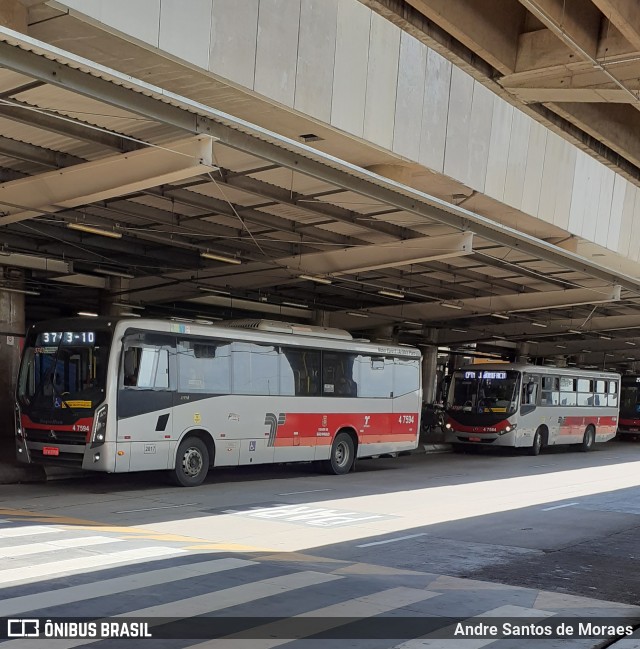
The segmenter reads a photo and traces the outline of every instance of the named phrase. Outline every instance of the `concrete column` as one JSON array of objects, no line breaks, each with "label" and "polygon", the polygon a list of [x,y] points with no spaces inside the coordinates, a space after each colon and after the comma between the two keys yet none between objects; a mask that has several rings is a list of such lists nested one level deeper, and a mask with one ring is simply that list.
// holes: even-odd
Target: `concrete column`
[{"label": "concrete column", "polygon": [[393,342],[397,342],[398,338],[398,334],[393,325],[386,325],[375,328],[372,334],[372,340]]},{"label": "concrete column", "polygon": [[316,310],[313,315],[312,324],[316,326],[326,327],[330,327],[329,321],[330,323],[329,312],[321,310]]},{"label": "concrete column", "polygon": [[530,344],[526,343],[519,343],[516,349],[516,353],[515,360],[518,363],[528,363],[528,358],[530,351]]},{"label": "concrete column", "polygon": [[119,314],[122,308],[113,305],[114,302],[121,302],[126,301],[119,293],[126,288],[125,283],[127,280],[117,277],[107,277],[107,286],[105,290],[101,291],[100,299],[99,314],[105,316],[115,316]]},{"label": "concrete column", "polygon": [[28,9],[18,0],[0,0],[0,25],[23,33],[27,33],[28,21]]},{"label": "concrete column", "polygon": [[4,291],[0,289],[0,366],[2,370],[0,374],[0,458],[6,458],[12,461],[15,455],[14,432],[15,392],[22,344],[25,332],[25,298],[23,294]]},{"label": "concrete column", "polygon": [[422,347],[423,358],[422,363],[422,376],[423,398],[423,403],[427,404],[431,404],[435,402],[436,398],[437,370],[437,365],[438,351],[437,346]]}]

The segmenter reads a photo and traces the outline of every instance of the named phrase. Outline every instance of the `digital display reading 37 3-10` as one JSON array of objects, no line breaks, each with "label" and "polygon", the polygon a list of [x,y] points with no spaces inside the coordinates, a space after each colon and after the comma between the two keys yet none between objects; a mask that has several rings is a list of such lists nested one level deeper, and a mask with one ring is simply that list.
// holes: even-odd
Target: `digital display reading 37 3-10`
[{"label": "digital display reading 37 3-10", "polygon": [[35,345],[47,345],[70,344],[91,345],[95,343],[95,332],[91,331],[76,331],[72,332],[44,332],[39,334]]}]

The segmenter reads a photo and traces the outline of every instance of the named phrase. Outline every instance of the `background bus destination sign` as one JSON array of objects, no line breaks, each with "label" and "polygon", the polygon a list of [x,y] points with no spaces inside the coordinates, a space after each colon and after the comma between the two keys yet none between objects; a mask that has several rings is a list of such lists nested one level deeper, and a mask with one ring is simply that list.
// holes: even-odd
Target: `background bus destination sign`
[{"label": "background bus destination sign", "polygon": [[66,344],[93,344],[95,341],[95,332],[91,331],[69,331],[67,332],[42,332],[38,337],[37,344],[58,344],[62,342]]},{"label": "background bus destination sign", "polygon": [[464,375],[465,379],[472,379],[499,380],[503,380],[507,378],[507,371],[465,371]]}]

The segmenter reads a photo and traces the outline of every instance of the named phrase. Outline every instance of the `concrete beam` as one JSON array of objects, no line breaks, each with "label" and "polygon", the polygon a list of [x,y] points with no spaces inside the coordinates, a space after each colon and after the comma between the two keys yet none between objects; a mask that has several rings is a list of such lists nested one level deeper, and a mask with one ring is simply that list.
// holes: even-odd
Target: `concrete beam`
[{"label": "concrete beam", "polygon": [[151,148],[67,167],[63,170],[44,173],[0,185],[0,204],[3,208],[4,216],[0,217],[0,226],[33,218],[46,213],[51,213],[138,191],[158,185],[192,177],[212,168],[212,143],[210,138],[201,136],[167,144],[162,148]]},{"label": "concrete beam", "polygon": [[640,4],[635,0],[591,0],[595,5],[617,28],[634,48],[640,49]]}]

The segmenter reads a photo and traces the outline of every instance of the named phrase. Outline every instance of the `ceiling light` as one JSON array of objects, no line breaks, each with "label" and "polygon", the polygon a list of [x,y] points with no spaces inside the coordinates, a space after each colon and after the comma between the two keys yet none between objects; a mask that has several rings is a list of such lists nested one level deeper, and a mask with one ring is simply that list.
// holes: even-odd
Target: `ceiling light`
[{"label": "ceiling light", "polygon": [[631,341],[625,341],[627,345],[635,346],[636,344],[635,342]]},{"label": "ceiling light", "polygon": [[141,305],[137,305],[124,302],[111,302],[112,306],[120,307],[128,309],[139,310],[143,310],[146,308],[145,307]]},{"label": "ceiling light", "polygon": [[455,303],[446,302],[442,302],[441,304],[440,302],[440,306],[447,308],[459,310],[460,310],[464,307],[462,305]]},{"label": "ceiling light", "polygon": [[509,316],[501,313],[491,313],[490,315],[493,317],[500,319],[509,320],[510,318]]},{"label": "ceiling light", "polygon": [[353,312],[349,311],[351,312],[346,312],[346,315],[353,316],[353,317],[368,318],[369,316],[368,314],[356,312]]},{"label": "ceiling light", "polygon": [[503,336],[499,335],[493,335],[492,338],[501,340],[505,340],[507,339]]},{"label": "ceiling light", "polygon": [[324,277],[311,275],[302,274],[298,276],[301,279],[327,285],[332,284],[332,280]]},{"label": "ceiling light", "polygon": [[208,252],[210,251],[204,251],[200,253],[201,257],[206,259],[218,261],[230,264],[238,265],[242,263],[240,259],[219,254]]},{"label": "ceiling light", "polygon": [[561,349],[565,349],[568,347],[565,345],[559,344],[557,345],[556,346],[556,347]]},{"label": "ceiling light", "polygon": [[297,308],[301,308],[308,309],[309,307],[308,305],[300,303],[284,301],[283,300],[282,305]]},{"label": "ceiling light", "polygon": [[205,287],[199,286],[201,287],[198,287],[200,291],[222,295],[231,295],[230,291]]},{"label": "ceiling light", "polygon": [[67,223],[67,228],[88,233],[111,238],[118,239],[122,238],[122,233],[111,230],[105,230],[98,227],[93,226],[82,223],[75,222]]},{"label": "ceiling light", "polygon": [[141,316],[140,314],[130,311],[123,311],[119,314],[120,316],[129,317],[140,318]]},{"label": "ceiling light", "polygon": [[107,269],[99,268],[94,268],[92,272],[97,273],[108,276],[118,277],[128,279],[134,279],[135,277],[134,275],[117,271]]},{"label": "ceiling light", "polygon": [[458,329],[454,328],[451,329],[452,332],[463,333],[467,333],[467,330]]},{"label": "ceiling light", "polygon": [[542,328],[547,328],[548,325],[544,323],[538,322],[533,322],[529,323],[533,326],[534,326]]},{"label": "ceiling light", "polygon": [[378,290],[378,294],[389,297],[397,298],[402,299],[405,297],[403,292],[384,289]]},{"label": "ceiling light", "polygon": [[81,311],[77,313],[78,316],[89,317],[98,317],[98,314],[94,312],[82,311]]},{"label": "ceiling light", "polygon": [[13,288],[7,287],[0,287],[0,291],[4,291],[4,292],[20,294],[32,296],[38,296],[41,294],[37,291],[24,289]]},{"label": "ceiling light", "polygon": [[606,353],[605,356],[614,356],[614,354],[612,353]]},{"label": "ceiling light", "polygon": [[603,335],[599,335],[599,338],[603,340],[611,340],[613,339],[609,336]]},{"label": "ceiling light", "polygon": [[414,326],[422,327],[423,325],[423,323],[414,321],[403,321],[403,324]]},{"label": "ceiling light", "polygon": [[582,334],[583,332],[579,330],[574,329],[571,329],[567,330],[567,333],[574,334]]}]

